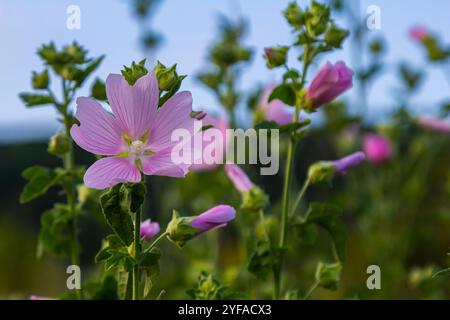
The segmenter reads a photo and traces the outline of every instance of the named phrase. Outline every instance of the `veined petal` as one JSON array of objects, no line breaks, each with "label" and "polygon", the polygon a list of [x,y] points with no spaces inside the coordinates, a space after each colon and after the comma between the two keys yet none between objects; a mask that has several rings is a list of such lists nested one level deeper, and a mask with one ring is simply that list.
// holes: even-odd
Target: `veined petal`
[{"label": "veined petal", "polygon": [[110,74],[106,81],[106,91],[108,100],[121,128],[129,135],[132,140],[138,140],[152,127],[157,113],[159,94],[158,83],[154,74],[151,72],[146,75],[138,79],[134,85],[130,86],[124,78],[118,74]]},{"label": "veined petal", "polygon": [[87,187],[98,189],[105,189],[113,186],[119,183],[132,182],[136,183],[141,181],[141,174],[135,164],[131,159],[123,157],[107,157],[96,161],[96,162],[87,169],[84,178],[84,182]]},{"label": "veined petal", "polygon": [[116,155],[124,150],[124,142],[121,136],[121,130],[114,117],[107,112],[98,102],[93,99],[84,97],[77,98],[77,107],[76,118],[80,121],[80,126],[74,124],[71,129],[70,133],[75,142],[82,148],[92,153],[100,155]]},{"label": "veined petal", "polygon": [[154,125],[150,132],[148,145],[150,150],[155,151],[162,150],[176,143],[171,141],[172,132],[177,129],[187,129],[192,135],[194,132],[194,125],[195,119],[191,118],[190,114],[192,110],[192,97],[190,92],[184,91],[176,94],[167,101],[158,111]]},{"label": "veined petal", "polygon": [[164,176],[175,177],[179,178],[183,177],[187,174],[189,170],[190,164],[175,164],[172,159],[172,154],[173,148],[169,147],[150,156],[145,156],[141,158],[142,170],[146,175],[151,175]]}]

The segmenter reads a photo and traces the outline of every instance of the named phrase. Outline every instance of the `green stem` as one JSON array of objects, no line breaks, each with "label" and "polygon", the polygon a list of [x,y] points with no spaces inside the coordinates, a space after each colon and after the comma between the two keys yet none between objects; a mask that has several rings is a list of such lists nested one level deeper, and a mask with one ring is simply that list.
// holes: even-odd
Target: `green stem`
[{"label": "green stem", "polygon": [[296,199],[292,208],[291,207],[291,212],[290,217],[294,216],[295,212],[301,201],[310,183],[310,179],[308,178],[304,183]]},{"label": "green stem", "polygon": [[307,300],[311,295],[317,288],[319,284],[318,282],[315,282],[313,285],[308,291],[303,298],[303,300]]},{"label": "green stem", "polygon": [[[68,110],[71,100],[68,96],[68,92],[65,79],[62,82],[63,97],[64,101],[61,110],[63,116],[65,128],[65,133],[69,142],[69,150],[64,156],[63,162],[65,170],[70,174],[70,186],[66,189],[67,197],[67,202],[71,219],[70,227],[71,247],[71,264],[79,266],[79,245],[77,235],[77,223],[76,200],[76,185],[74,167],[74,153],[73,142],[70,135],[71,124],[72,124]],[[77,290],[77,296],[81,301],[83,298],[83,294],[82,290]]]},{"label": "green stem", "polygon": [[[273,299],[279,299],[281,293],[282,271],[285,253],[285,249],[287,241],[288,220],[289,208],[289,201],[290,189],[292,174],[292,168],[295,145],[295,139],[292,135],[289,142],[285,167],[283,192],[281,218],[281,227],[279,245],[281,250],[278,262],[273,266],[274,282],[274,286]],[[293,83],[296,94],[296,101],[295,110],[292,121],[297,123],[301,107],[301,98],[299,94],[303,88],[306,80],[306,76],[309,65],[309,47],[306,43],[303,54],[303,69],[300,83],[297,83],[296,79],[292,78]],[[289,69],[286,65],[287,70],[289,71]]]},{"label": "green stem", "polygon": [[135,223],[134,234],[133,255],[136,262],[135,266],[133,268],[133,285],[132,300],[139,300],[139,282],[140,278],[139,269],[139,265],[138,260],[139,262],[141,248],[140,239],[141,214],[143,209],[143,203],[138,211],[135,214]]},{"label": "green stem", "polygon": [[156,245],[158,243],[168,235],[168,232],[165,232],[163,233],[156,238],[151,244],[144,252],[145,253],[147,253],[151,251]]}]

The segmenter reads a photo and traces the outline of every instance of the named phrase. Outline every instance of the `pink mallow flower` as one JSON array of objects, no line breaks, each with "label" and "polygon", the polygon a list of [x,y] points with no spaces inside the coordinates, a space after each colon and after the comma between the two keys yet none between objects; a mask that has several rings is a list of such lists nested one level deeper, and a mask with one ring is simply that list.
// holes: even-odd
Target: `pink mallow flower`
[{"label": "pink mallow flower", "polygon": [[147,241],[151,240],[152,238],[160,232],[160,227],[158,223],[156,222],[152,222],[149,218],[141,223],[140,234],[140,236],[144,238]]},{"label": "pink mallow flower", "polygon": [[429,35],[429,32],[427,28],[423,26],[419,25],[412,27],[409,31],[409,35],[411,39],[415,41],[420,42],[424,41]]},{"label": "pink mallow flower", "polygon": [[446,134],[450,134],[450,122],[444,120],[439,118],[435,118],[427,116],[422,116],[417,119],[417,124],[422,127],[440,133]]},{"label": "pink mallow flower", "polygon": [[368,160],[373,163],[379,165],[387,162],[391,158],[392,152],[391,144],[390,140],[386,137],[380,135],[372,134],[368,134],[364,139],[363,144],[363,148]]},{"label": "pink mallow flower", "polygon": [[338,61],[335,65],[328,62],[321,68],[314,78],[309,88],[307,89],[306,96],[311,101],[312,111],[323,105],[332,102],[337,97],[348,89],[352,88],[353,84],[352,80],[353,72],[350,68],[348,68],[344,62]]},{"label": "pink mallow flower", "polygon": [[[265,89],[261,95],[260,100],[258,105],[263,116],[263,118],[269,121],[273,121],[279,125],[285,125],[291,123],[293,119],[294,111],[293,107],[290,108],[284,104],[281,100],[276,99],[269,102],[269,98],[275,86],[270,85]],[[302,119],[299,115],[299,121]]]},{"label": "pink mallow flower", "polygon": [[336,172],[337,173],[341,174],[345,174],[349,168],[355,167],[365,160],[366,156],[365,156],[364,152],[358,151],[340,159],[331,162],[332,166],[335,168]]},{"label": "pink mallow flower", "polygon": [[77,108],[76,117],[81,125],[74,124],[71,129],[71,136],[80,147],[92,153],[106,157],[102,158],[89,167],[84,176],[84,184],[90,188],[101,189],[111,187],[119,183],[130,182],[136,183],[141,181],[141,172],[146,175],[154,175],[176,177],[184,177],[190,169],[188,164],[174,164],[171,159],[172,149],[176,142],[171,142],[171,133],[176,129],[186,129],[194,135],[194,120],[190,115],[192,108],[192,95],[188,92],[179,92],[158,108],[159,93],[157,80],[154,74],[150,72],[136,81],[131,87],[122,76],[117,74],[110,74],[106,81],[106,93],[113,115],[104,110],[98,102],[91,98],[81,97],[77,99]]},{"label": "pink mallow flower", "polygon": [[228,177],[232,182],[238,191],[242,193],[248,192],[253,186],[253,184],[249,178],[246,174],[238,165],[232,164],[224,164],[224,169]]},{"label": "pink mallow flower", "polygon": [[[214,139],[209,139],[208,135],[212,132],[207,132],[213,128],[204,131],[198,132],[197,135],[202,135],[203,138],[201,142],[202,147],[202,160],[200,164],[194,163],[190,168],[191,171],[200,171],[211,170],[216,168],[224,162],[227,148],[226,132],[229,127],[228,120],[224,117],[218,117],[203,112],[196,116],[196,119],[202,121],[202,126],[211,126],[216,129],[220,131],[222,138],[219,142]],[[215,144],[214,153],[214,158],[218,160],[217,163],[209,164],[205,158],[208,154],[205,156],[206,153],[203,152],[210,144]]]},{"label": "pink mallow flower", "polygon": [[230,206],[226,205],[218,205],[195,217],[193,219],[191,222],[191,226],[199,231],[198,234],[208,231],[226,226],[228,222],[235,218],[236,212],[234,208]]}]

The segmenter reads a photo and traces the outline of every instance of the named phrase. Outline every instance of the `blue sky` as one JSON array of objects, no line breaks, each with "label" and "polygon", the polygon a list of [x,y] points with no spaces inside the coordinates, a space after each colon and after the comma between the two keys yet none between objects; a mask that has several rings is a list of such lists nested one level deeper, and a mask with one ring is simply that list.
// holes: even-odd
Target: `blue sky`
[{"label": "blue sky", "polygon": [[[54,112],[49,108],[26,109],[17,97],[18,92],[30,90],[30,70],[42,70],[41,62],[35,54],[37,48],[43,43],[53,40],[58,46],[76,40],[85,46],[94,57],[104,53],[108,55],[97,74],[104,79],[108,73],[118,73],[123,65],[145,57],[138,43],[138,24],[132,16],[129,1],[123,0],[40,0],[0,0],[0,38],[2,45],[0,52],[0,90],[1,94],[0,109],[0,140],[18,137],[27,137],[33,134],[31,128],[44,128],[48,133],[56,128]],[[290,31],[282,17],[281,12],[289,1],[279,0],[163,0],[153,21],[152,26],[164,35],[165,41],[156,57],[166,64],[178,63],[180,73],[193,75],[205,65],[206,49],[216,35],[216,17],[219,12],[233,16],[241,14],[247,17],[250,23],[250,33],[246,42],[256,50],[255,60],[246,72],[242,82],[243,88],[252,88],[256,82],[269,82],[277,80],[277,74],[265,68],[262,54],[263,46],[290,43]],[[450,0],[425,1],[421,0],[377,0],[361,1],[362,15],[369,4],[381,7],[382,28],[379,32],[387,38],[389,45],[388,64],[393,64],[404,58],[419,66],[423,64],[423,52],[407,38],[407,30],[412,25],[421,23],[440,33],[443,39],[450,42],[450,21],[448,17],[450,10]],[[419,112],[429,112],[428,107],[450,95],[449,85],[442,70],[431,70],[426,84],[413,102]],[[369,98],[371,115],[382,112],[392,104],[393,91],[397,82],[395,77],[387,74],[374,88]],[[193,92],[195,106],[215,109],[218,105],[209,92],[195,82],[192,75],[185,82],[182,88]],[[67,30],[66,25],[66,7],[72,4],[80,5],[81,11],[81,30]],[[343,51],[326,58],[332,61],[343,59],[351,64],[348,46]],[[297,1],[302,5],[309,1]]]}]

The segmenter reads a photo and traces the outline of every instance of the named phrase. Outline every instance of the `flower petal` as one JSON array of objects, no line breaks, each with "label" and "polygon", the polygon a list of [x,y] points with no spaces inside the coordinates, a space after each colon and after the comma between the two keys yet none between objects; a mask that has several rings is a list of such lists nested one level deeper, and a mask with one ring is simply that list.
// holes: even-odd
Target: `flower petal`
[{"label": "flower petal", "polygon": [[141,181],[141,176],[140,172],[134,163],[129,158],[121,157],[107,157],[96,161],[93,165],[89,167],[84,176],[84,182],[86,186],[96,189],[103,189],[114,186],[119,183],[130,182],[136,183]]},{"label": "flower petal", "polygon": [[151,128],[157,113],[159,94],[158,83],[154,74],[151,72],[146,75],[138,79],[134,85],[130,86],[124,78],[118,74],[110,74],[106,81],[106,91],[108,100],[115,115],[122,129],[129,135],[132,140],[138,140]]},{"label": "flower petal", "polygon": [[84,97],[77,98],[77,107],[76,118],[80,121],[80,126],[74,124],[71,129],[71,135],[75,142],[82,148],[92,153],[102,155],[116,155],[124,150],[124,142],[121,136],[121,130],[114,117],[107,112],[98,102],[93,99]]},{"label": "flower petal", "polygon": [[171,141],[172,132],[177,129],[187,129],[192,135],[194,132],[194,123],[196,120],[191,117],[190,114],[192,110],[192,97],[190,92],[184,91],[176,94],[167,101],[158,111],[154,125],[150,132],[149,141],[149,149],[153,151],[159,151],[177,143]]},{"label": "flower petal", "polygon": [[154,154],[150,156],[141,157],[142,171],[147,175],[167,176],[172,177],[183,177],[187,174],[189,170],[190,164],[175,164],[172,160],[172,154],[173,148],[169,147]]}]

